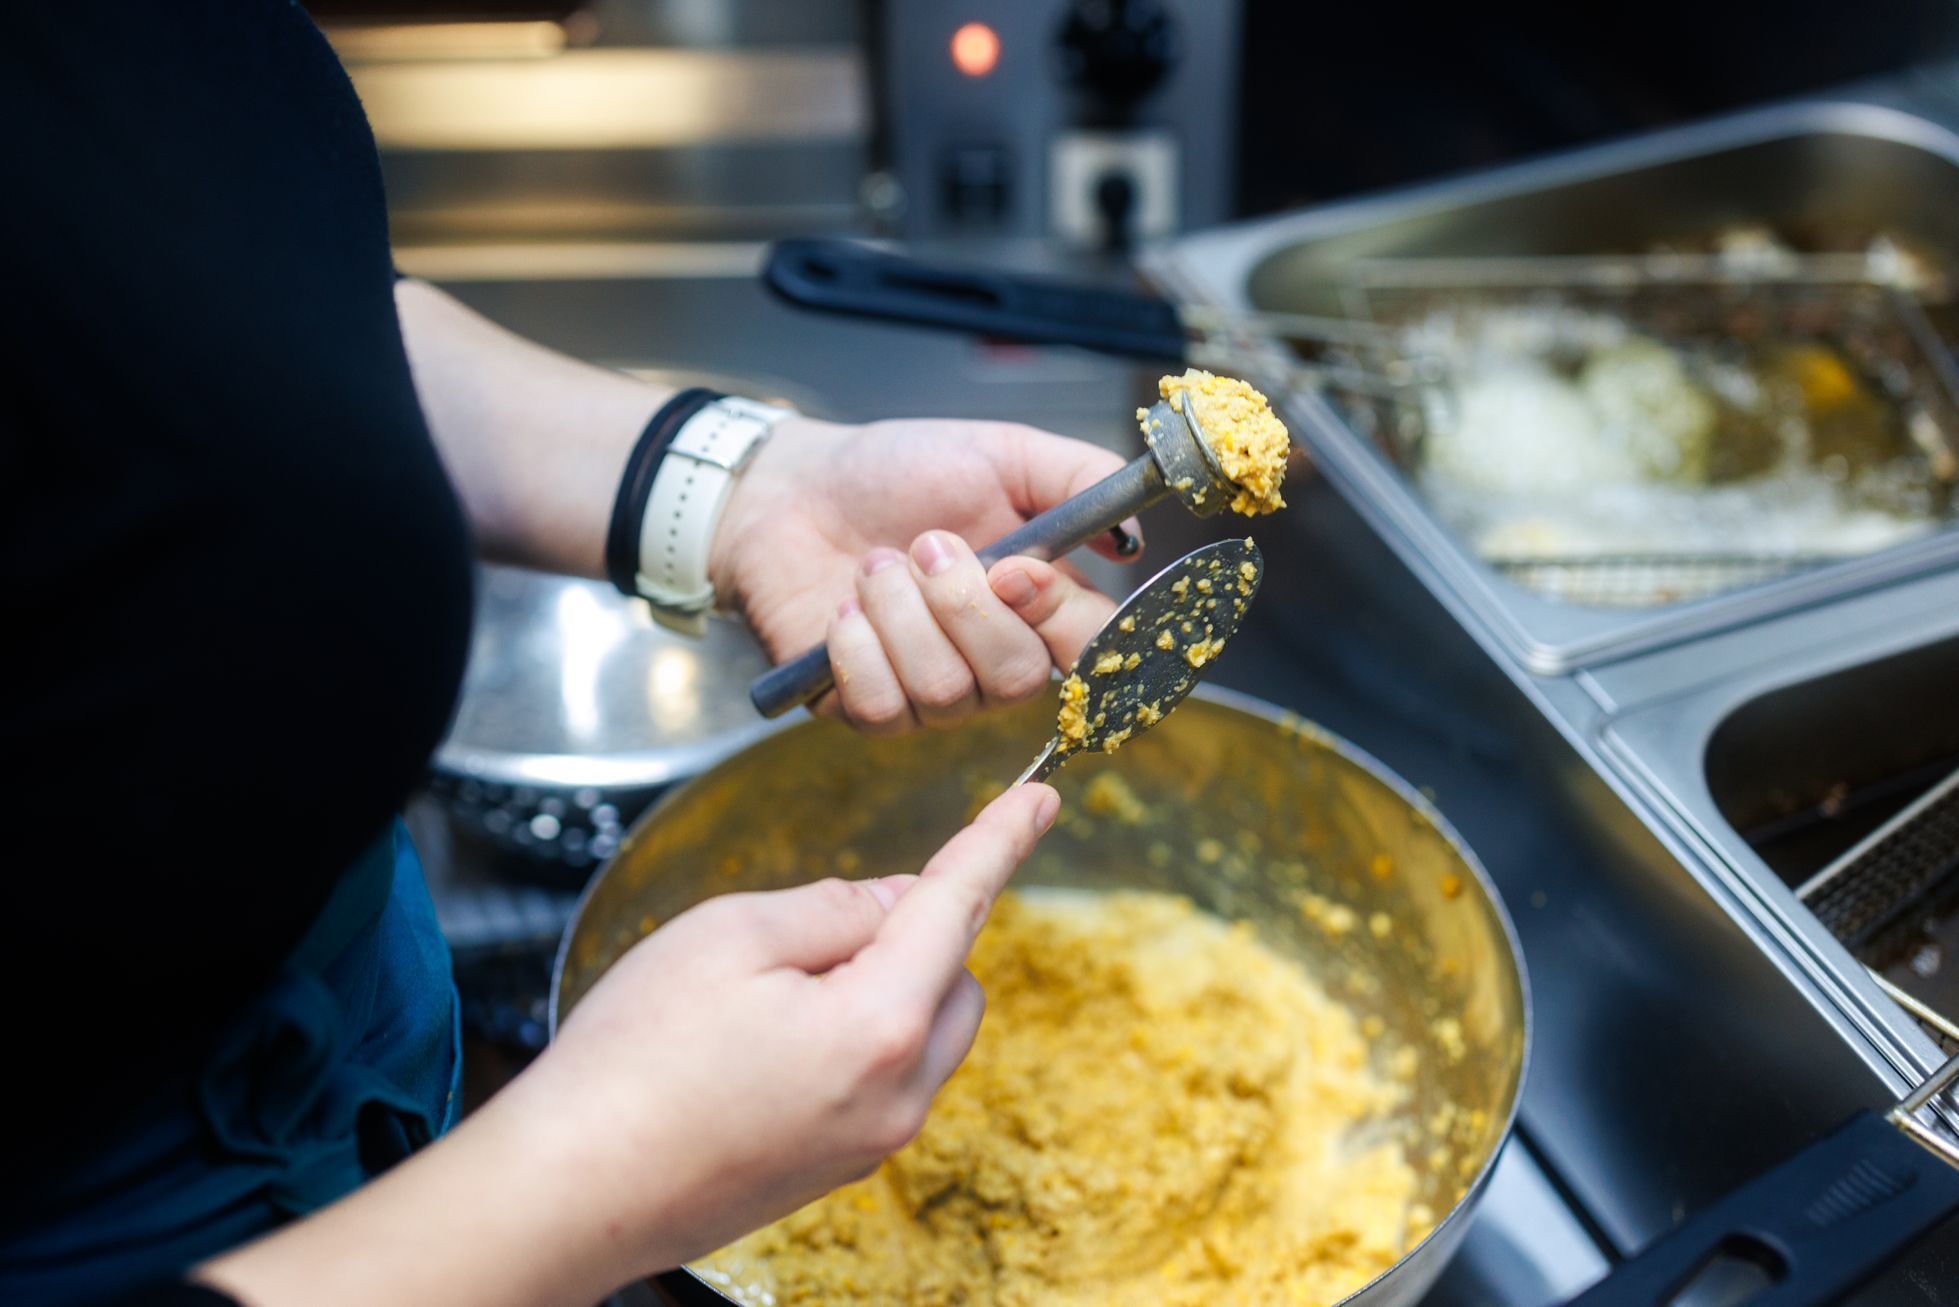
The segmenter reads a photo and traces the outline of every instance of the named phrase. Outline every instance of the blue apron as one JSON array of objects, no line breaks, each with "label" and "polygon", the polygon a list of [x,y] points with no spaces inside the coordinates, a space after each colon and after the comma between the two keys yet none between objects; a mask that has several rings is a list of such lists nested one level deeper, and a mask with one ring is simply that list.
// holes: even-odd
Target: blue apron
[{"label": "blue apron", "polygon": [[130,1128],[61,1176],[38,1205],[38,1222],[0,1235],[0,1302],[12,1307],[87,1302],[182,1270],[344,1195],[448,1128],[456,1111],[460,1073],[459,1014],[447,951],[410,836],[399,820],[345,872],[322,913],[267,990],[223,1034],[206,1065],[163,1082]]}]

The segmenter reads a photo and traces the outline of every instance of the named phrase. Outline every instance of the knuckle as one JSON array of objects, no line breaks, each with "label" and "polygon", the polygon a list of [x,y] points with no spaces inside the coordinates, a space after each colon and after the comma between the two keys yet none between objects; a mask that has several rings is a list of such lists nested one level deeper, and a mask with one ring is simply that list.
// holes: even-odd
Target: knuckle
[{"label": "knuckle", "polygon": [[913,699],[923,707],[936,710],[945,710],[960,706],[973,694],[974,682],[971,671],[962,664],[955,668],[949,667],[939,668],[921,676],[912,693]]},{"label": "knuckle", "polygon": [[899,724],[907,715],[908,707],[904,694],[894,685],[860,686],[856,691],[845,695],[845,707],[849,716],[867,727],[886,728]]},{"label": "knuckle", "polygon": [[809,891],[821,899],[823,907],[835,915],[857,909],[865,892],[860,886],[842,878],[831,876],[811,883]]},{"label": "knuckle", "polygon": [[1037,654],[1031,652],[1013,655],[996,669],[994,680],[994,697],[1003,701],[1017,703],[1034,697],[1047,687],[1050,680],[1050,666],[1044,650]]},{"label": "knuckle", "polygon": [[990,904],[988,897],[976,888],[963,888],[957,900],[957,905],[963,913],[966,926],[969,934],[976,934],[983,926],[988,915]]},{"label": "knuckle", "polygon": [[890,1105],[880,1116],[873,1129],[871,1143],[883,1156],[896,1153],[915,1139],[925,1123],[927,1113],[925,1104],[902,1099]]},{"label": "knuckle", "polygon": [[861,724],[860,732],[871,738],[884,739],[898,738],[911,734],[916,730],[918,723],[909,716],[903,716],[881,724]]},{"label": "knuckle", "polygon": [[922,1053],[927,1033],[925,1025],[910,1014],[899,1009],[886,1007],[882,1009],[864,1024],[862,1050],[867,1068],[876,1074],[910,1067]]}]

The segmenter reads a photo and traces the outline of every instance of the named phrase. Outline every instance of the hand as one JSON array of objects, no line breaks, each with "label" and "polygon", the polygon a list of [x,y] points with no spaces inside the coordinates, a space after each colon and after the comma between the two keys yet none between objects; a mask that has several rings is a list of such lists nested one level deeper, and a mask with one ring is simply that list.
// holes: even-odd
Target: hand
[{"label": "hand", "polygon": [[984,1000],[964,961],[995,897],[1053,820],[1060,802],[1053,789],[1033,783],[1001,795],[917,874],[863,882],[826,881],[776,893],[724,895],[682,914],[630,950],[577,1005],[550,1048],[515,1081],[441,1140],[339,1202],[195,1268],[193,1277],[263,1307],[359,1303],[385,1307],[583,1307],[637,1278],[693,1260],[871,1170],[918,1131],[932,1098],[972,1045]]},{"label": "hand", "polygon": [[978,1029],[985,1000],[964,961],[995,897],[1053,820],[1060,801],[1052,788],[1032,783],[1001,795],[918,874],[855,882],[832,879],[781,892],[723,895],[680,915],[628,952],[570,1014],[553,1046],[518,1083],[545,1119],[567,1123],[590,1143],[587,1177],[596,1193],[617,1195],[628,1235],[647,1253],[640,1275],[699,1257],[849,1181],[863,1178],[916,1134],[936,1093],[964,1058]]},{"label": "hand", "polygon": [[[879,422],[859,428],[794,418],[781,424],[738,481],[711,551],[710,574],[717,593],[742,612],[772,657],[779,661],[827,639],[838,687],[815,706],[875,735],[953,725],[980,709],[1022,701],[1046,690],[1052,667],[1066,670],[1115,606],[1067,566],[1009,558],[985,573],[972,551],[1122,467],[1121,457],[1099,447],[1012,424],[951,421]],[[1106,536],[1091,545],[1101,554],[1117,557]]]}]

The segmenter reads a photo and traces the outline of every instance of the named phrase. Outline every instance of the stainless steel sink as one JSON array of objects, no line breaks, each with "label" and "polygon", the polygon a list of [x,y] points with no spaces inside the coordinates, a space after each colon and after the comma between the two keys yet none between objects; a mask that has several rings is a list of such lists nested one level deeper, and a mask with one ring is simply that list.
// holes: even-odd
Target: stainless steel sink
[{"label": "stainless steel sink", "polygon": [[[1179,241],[1153,256],[1151,274],[1182,297],[1236,310],[1277,309],[1339,314],[1340,267],[1356,258],[1390,256],[1479,256],[1633,251],[1742,222],[1764,222],[1811,249],[1856,248],[1878,231],[1891,231],[1959,259],[1959,135],[1934,120],[1879,103],[1830,102],[1784,106],[1457,180],[1219,230]],[[1959,530],[1948,528],[1898,547],[1707,598],[1648,609],[1588,608],[1548,599],[1521,588],[1486,565],[1428,509],[1417,490],[1375,445],[1320,396],[1299,391],[1288,403],[1322,470],[1354,500],[1408,563],[1487,640],[1535,673],[1554,674],[1601,663],[1928,570],[1959,558]],[[1247,364],[1281,366],[1286,357],[1275,341],[1246,338]]]}]

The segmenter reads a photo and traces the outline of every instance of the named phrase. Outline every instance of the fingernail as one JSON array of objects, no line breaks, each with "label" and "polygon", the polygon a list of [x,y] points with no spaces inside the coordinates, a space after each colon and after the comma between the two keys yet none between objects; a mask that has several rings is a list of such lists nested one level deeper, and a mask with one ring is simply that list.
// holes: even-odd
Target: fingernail
[{"label": "fingernail", "polygon": [[1034,811],[1034,824],[1037,835],[1046,833],[1057,817],[1060,804],[1059,793],[1050,787],[1042,786],[1043,791]]},{"label": "fingernail", "polygon": [[1011,607],[1020,608],[1033,601],[1037,593],[1037,589],[1032,579],[1024,569],[1016,567],[1002,571],[993,578],[992,587],[997,596]]},{"label": "fingernail", "polygon": [[956,556],[948,541],[942,533],[934,531],[923,534],[914,541],[911,550],[912,558],[925,575],[934,576],[942,574],[953,566]]},{"label": "fingernail", "polygon": [[904,556],[896,550],[888,547],[878,547],[866,554],[862,563],[862,571],[865,576],[871,576],[902,560]]},{"label": "fingernail", "polygon": [[836,615],[840,618],[847,618],[862,611],[860,602],[855,596],[845,598],[838,606]]},{"label": "fingernail", "polygon": [[861,882],[887,912],[896,904],[898,896],[896,890],[881,879],[872,879]]}]

